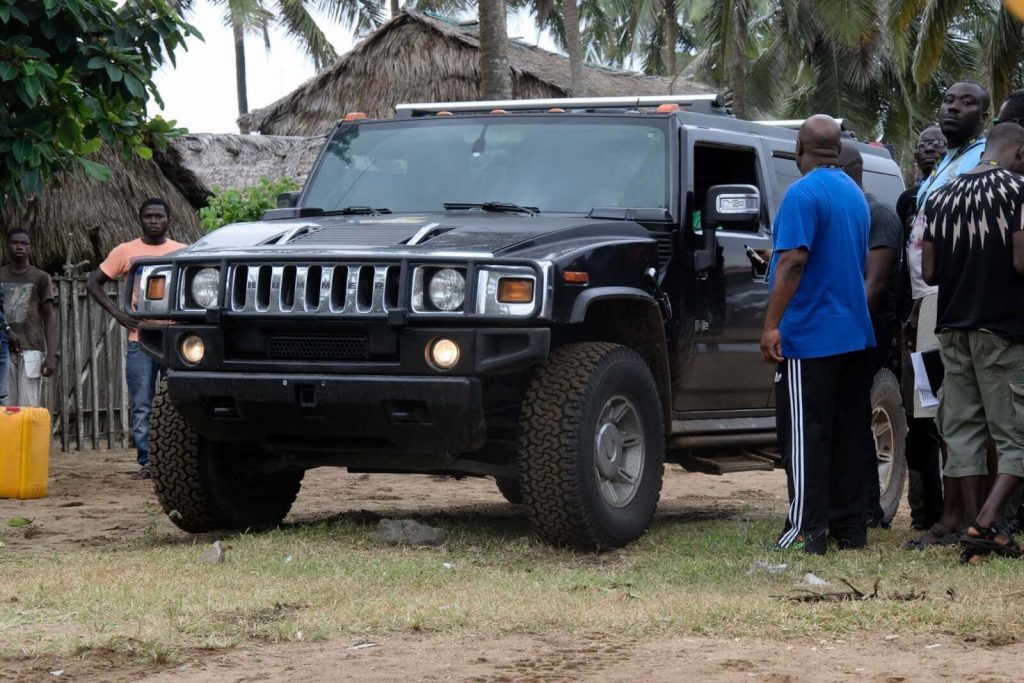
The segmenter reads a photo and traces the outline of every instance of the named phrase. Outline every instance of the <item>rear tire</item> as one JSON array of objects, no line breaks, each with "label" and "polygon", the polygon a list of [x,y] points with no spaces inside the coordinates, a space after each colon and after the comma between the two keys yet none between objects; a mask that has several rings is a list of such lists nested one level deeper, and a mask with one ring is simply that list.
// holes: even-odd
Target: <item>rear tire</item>
[{"label": "rear tire", "polygon": [[905,443],[907,432],[907,426],[899,380],[889,369],[882,369],[875,375],[871,393],[872,418],[871,425],[874,438],[880,490],[879,502],[883,512],[883,522],[890,523],[897,511],[903,494],[907,473],[907,466],[905,454]]},{"label": "rear tire", "polygon": [[154,400],[150,436],[151,448],[150,463],[155,492],[163,510],[176,525],[187,532],[197,533],[221,529],[261,529],[276,526],[288,513],[299,491],[305,470],[292,467],[269,471],[260,468],[262,456],[241,452],[246,446],[232,447],[206,440],[189,425],[173,405],[167,395],[166,381],[161,383]]},{"label": "rear tire", "polygon": [[517,479],[504,477],[496,477],[497,488],[504,498],[511,504],[520,505],[524,502],[520,484]]},{"label": "rear tire", "polygon": [[609,343],[580,343],[558,348],[533,376],[524,400],[518,451],[522,493],[529,518],[540,537],[556,545],[595,550],[621,547],[641,536],[650,524],[660,495],[664,465],[664,427],[659,396],[653,376],[643,359],[629,348]]}]

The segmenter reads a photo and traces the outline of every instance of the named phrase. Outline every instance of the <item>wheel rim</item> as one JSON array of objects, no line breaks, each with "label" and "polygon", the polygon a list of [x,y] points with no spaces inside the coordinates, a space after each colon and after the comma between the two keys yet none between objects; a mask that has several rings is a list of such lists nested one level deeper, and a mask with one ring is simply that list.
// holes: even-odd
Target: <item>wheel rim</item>
[{"label": "wheel rim", "polygon": [[621,396],[614,396],[607,400],[601,410],[596,424],[594,450],[598,487],[604,501],[610,505],[619,508],[627,506],[634,498],[640,486],[645,458],[645,440],[639,415],[631,400]]},{"label": "wheel rim", "polygon": [[884,492],[889,484],[892,476],[894,459],[896,447],[896,438],[894,422],[888,412],[883,407],[875,407],[872,413],[872,432],[874,440],[880,488]]}]

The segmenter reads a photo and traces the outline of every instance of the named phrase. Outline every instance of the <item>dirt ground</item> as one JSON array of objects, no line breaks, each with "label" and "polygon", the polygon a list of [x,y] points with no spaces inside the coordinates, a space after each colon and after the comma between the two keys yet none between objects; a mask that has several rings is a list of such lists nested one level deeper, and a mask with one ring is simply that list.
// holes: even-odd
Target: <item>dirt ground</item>
[{"label": "dirt ground", "polygon": [[[848,680],[893,681],[946,679],[980,681],[1019,680],[1024,667],[1024,644],[1013,644],[993,651],[944,636],[928,641],[891,634],[846,641],[765,641],[675,637],[650,640],[601,640],[559,633],[491,638],[414,635],[388,637],[368,645],[357,640],[310,643],[246,644],[226,652],[198,652],[184,664],[165,668],[94,654],[75,662],[74,680],[222,681],[343,679],[365,681],[415,680],[502,681],[658,681],[703,680],[745,681]],[[49,497],[35,501],[0,500],[0,520],[18,516],[32,519],[31,532],[7,534],[5,553],[67,552],[82,548],[113,547],[154,534],[160,539],[190,541],[192,537],[179,531],[158,511],[150,482],[127,479],[135,464],[130,451],[53,454]],[[348,511],[366,510],[393,517],[407,511],[423,514],[442,509],[455,516],[500,508],[510,514],[520,514],[504,503],[490,479],[442,480],[424,476],[358,475],[331,468],[310,471],[287,523],[324,519]],[[759,514],[783,512],[785,505],[785,481],[782,472],[737,474],[719,478],[688,473],[672,465],[667,470],[659,516],[696,518],[740,514],[754,506]],[[59,661],[0,661],[0,679],[53,679]],[[905,505],[895,523],[906,526]]]}]

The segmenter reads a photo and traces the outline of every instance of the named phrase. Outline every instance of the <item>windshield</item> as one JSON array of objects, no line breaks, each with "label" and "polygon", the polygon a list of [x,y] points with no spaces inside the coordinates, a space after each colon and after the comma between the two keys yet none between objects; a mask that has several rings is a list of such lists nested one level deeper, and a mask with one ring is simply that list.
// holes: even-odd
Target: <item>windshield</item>
[{"label": "windshield", "polygon": [[539,208],[543,212],[588,212],[595,207],[668,208],[666,133],[657,122],[568,118],[557,120],[551,114],[548,119],[455,119],[344,126],[338,130],[328,144],[327,153],[310,184],[302,205],[330,211],[352,206],[383,208],[396,212],[443,212],[445,203],[472,203],[499,202]]}]

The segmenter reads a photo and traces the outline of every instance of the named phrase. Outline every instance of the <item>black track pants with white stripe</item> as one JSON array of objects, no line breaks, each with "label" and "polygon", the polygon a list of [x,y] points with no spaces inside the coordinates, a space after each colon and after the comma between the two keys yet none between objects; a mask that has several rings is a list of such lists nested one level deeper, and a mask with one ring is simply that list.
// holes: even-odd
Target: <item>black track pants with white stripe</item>
[{"label": "black track pants with white stripe", "polygon": [[790,504],[784,531],[779,540],[779,546],[789,547],[802,541],[805,551],[824,554],[828,537],[832,536],[842,547],[862,547],[866,542],[865,514],[868,502],[866,477],[874,474],[864,456],[865,445],[870,438],[870,396],[871,378],[865,351],[811,359],[787,359],[776,367],[776,406],[778,439],[787,475]]}]

